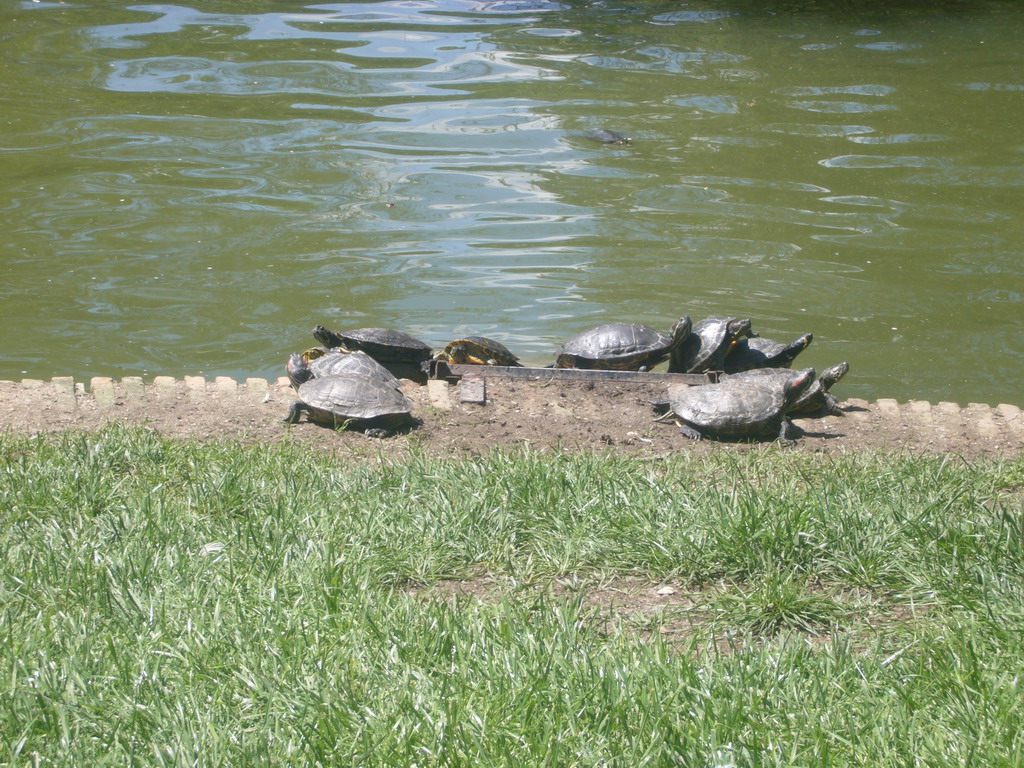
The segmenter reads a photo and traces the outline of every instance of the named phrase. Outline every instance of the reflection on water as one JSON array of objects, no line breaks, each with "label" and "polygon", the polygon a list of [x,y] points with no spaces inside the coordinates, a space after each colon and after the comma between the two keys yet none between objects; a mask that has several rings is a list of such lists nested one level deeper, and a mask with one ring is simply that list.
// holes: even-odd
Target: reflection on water
[{"label": "reflection on water", "polygon": [[[840,395],[1022,403],[1024,259],[1017,201],[1024,178],[1019,30],[1024,9],[998,2],[828,8],[705,0],[691,3],[413,2],[406,0],[262,8],[235,2],[107,7],[29,1],[0,12],[5,116],[0,133],[0,208],[6,217],[2,289],[7,326],[0,378],[145,374],[279,376],[287,353],[311,345],[311,326],[397,326],[436,344],[475,330],[507,343],[528,363],[549,363],[560,340],[596,323],[622,318],[665,328],[681,314],[737,313],[753,317],[756,331],[786,339],[814,331],[806,361],[821,368],[846,358],[854,367]],[[603,145],[584,136],[599,127],[634,137],[629,146]]]}]

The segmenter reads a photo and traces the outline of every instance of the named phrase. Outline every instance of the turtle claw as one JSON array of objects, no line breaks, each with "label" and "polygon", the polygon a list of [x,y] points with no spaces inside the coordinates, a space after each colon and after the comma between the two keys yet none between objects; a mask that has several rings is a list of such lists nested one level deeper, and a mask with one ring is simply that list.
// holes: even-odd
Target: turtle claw
[{"label": "turtle claw", "polygon": [[695,441],[701,441],[703,438],[703,434],[697,430],[686,424],[681,423],[678,425],[680,433],[685,437]]}]

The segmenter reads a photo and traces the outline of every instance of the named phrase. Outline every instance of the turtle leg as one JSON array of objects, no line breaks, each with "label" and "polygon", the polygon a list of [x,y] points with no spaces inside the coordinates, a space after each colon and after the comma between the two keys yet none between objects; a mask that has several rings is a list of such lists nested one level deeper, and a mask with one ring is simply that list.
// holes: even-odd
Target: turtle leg
[{"label": "turtle leg", "polygon": [[803,430],[798,427],[786,416],[781,419],[778,439],[779,443],[784,446],[790,447],[796,445],[795,438],[804,433]]},{"label": "turtle leg", "polygon": [[[679,416],[670,409],[666,412],[652,421],[659,422],[674,421],[683,435],[689,439],[697,441],[704,439],[702,433],[684,422]],[[657,408],[659,404],[656,400],[653,404]]]},{"label": "turtle leg", "polygon": [[292,402],[292,404],[286,417],[283,422],[293,424],[298,422],[302,412],[306,407],[299,401]]},{"label": "turtle leg", "polygon": [[704,436],[701,432],[691,426],[680,420],[677,420],[677,424],[680,432],[686,438],[696,441],[702,440]]},{"label": "turtle leg", "polygon": [[835,397],[828,393],[825,393],[824,397],[825,403],[824,407],[827,413],[827,414],[835,416],[845,416],[844,411],[839,406]]},{"label": "turtle leg", "polygon": [[735,342],[731,344],[725,345],[712,356],[709,366],[707,370],[716,371],[723,371],[726,356],[731,349]]},{"label": "turtle leg", "polygon": [[[655,412],[661,416],[664,417],[670,412],[670,400],[651,400],[651,405]],[[666,420],[664,418],[656,419],[656,421]]]}]

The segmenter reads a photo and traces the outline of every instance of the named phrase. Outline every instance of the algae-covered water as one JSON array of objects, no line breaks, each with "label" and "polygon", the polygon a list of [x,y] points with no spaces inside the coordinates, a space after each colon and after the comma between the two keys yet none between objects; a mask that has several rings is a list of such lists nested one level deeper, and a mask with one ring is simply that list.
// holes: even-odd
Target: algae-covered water
[{"label": "algae-covered water", "polygon": [[[680,315],[742,314],[764,335],[788,339],[811,330],[816,339],[801,361],[821,368],[844,359],[853,365],[841,396],[1024,403],[1024,253],[1020,209],[1024,170],[1024,46],[1024,7],[1012,2],[849,3],[716,1],[672,2],[385,2],[301,4],[234,0],[183,5],[29,1],[0,4],[0,207],[5,235],[0,251],[0,292],[6,333],[0,347],[0,378],[196,374],[277,377],[287,353],[313,344],[310,327],[390,326],[413,332],[435,346],[470,331],[502,340],[528,363],[547,364],[561,340],[577,331],[615,318],[666,328]],[[629,145],[603,145],[584,136],[598,127],[630,136]]]}]

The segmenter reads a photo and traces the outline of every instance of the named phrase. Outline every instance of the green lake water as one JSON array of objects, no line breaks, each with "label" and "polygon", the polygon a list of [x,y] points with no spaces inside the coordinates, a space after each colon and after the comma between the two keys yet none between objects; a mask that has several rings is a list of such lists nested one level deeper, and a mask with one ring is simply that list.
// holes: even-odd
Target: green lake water
[{"label": "green lake water", "polygon": [[[0,345],[0,379],[187,374],[277,377],[289,352],[313,345],[310,328],[399,327],[438,347],[459,334],[478,333],[501,340],[529,364],[548,364],[562,339],[596,324],[621,319],[667,329],[681,314],[751,316],[756,332],[786,340],[811,330],[816,340],[799,362],[821,368],[846,359],[852,372],[835,391],[839,396],[1024,403],[1024,232],[1021,215],[1024,180],[1024,4],[1016,2],[516,2],[399,1],[313,4],[236,0],[176,5],[5,1],[0,2],[0,187],[0,295],[6,332]],[[633,137],[630,146],[604,145],[583,136],[598,127]]]}]

